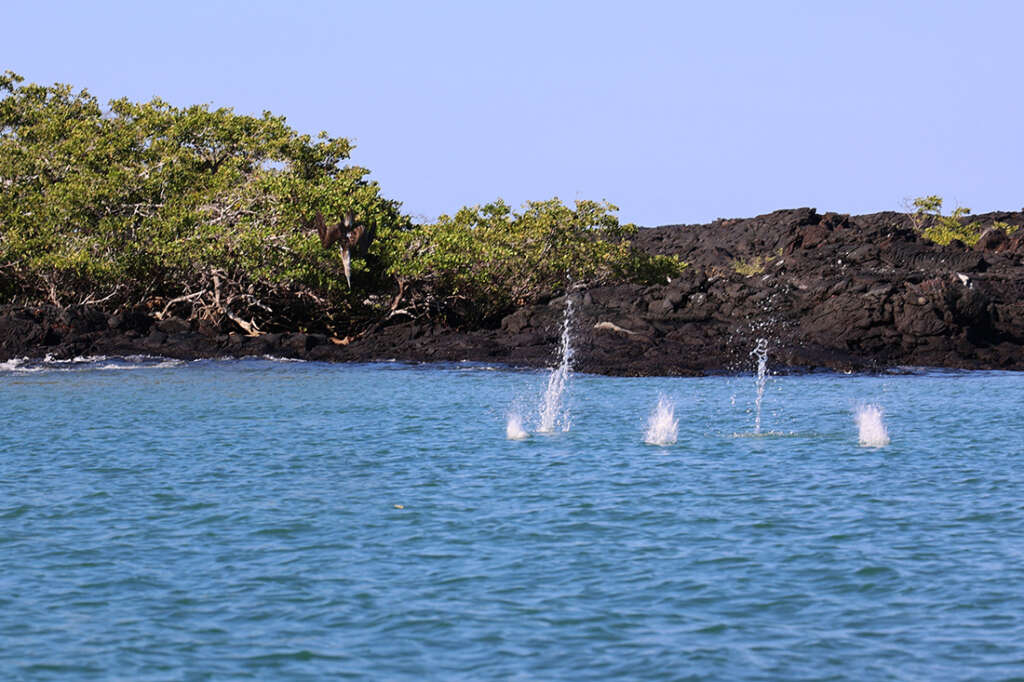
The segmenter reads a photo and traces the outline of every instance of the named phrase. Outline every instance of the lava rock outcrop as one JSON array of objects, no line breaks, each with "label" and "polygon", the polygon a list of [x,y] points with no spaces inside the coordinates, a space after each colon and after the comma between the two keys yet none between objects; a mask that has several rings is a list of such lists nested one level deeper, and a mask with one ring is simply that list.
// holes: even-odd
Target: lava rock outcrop
[{"label": "lava rock outcrop", "polygon": [[[653,286],[621,284],[571,292],[576,370],[617,375],[689,375],[750,369],[749,351],[760,337],[770,339],[771,363],[774,369],[879,371],[904,366],[1022,370],[1024,359],[1024,230],[987,229],[973,249],[958,242],[943,247],[923,239],[903,213],[887,212],[854,217],[802,207],[740,220],[720,220],[704,225],[674,225],[640,229],[634,244],[651,253],[677,255],[689,264],[679,277]],[[248,336],[197,326],[178,318],[154,319],[142,310],[107,314],[83,307],[7,306],[0,308],[0,360],[21,357],[148,354],[182,358],[269,355],[328,361],[476,361],[540,367],[554,363],[567,300],[561,297],[511,312],[496,328],[454,329],[435,323],[411,322],[385,324],[353,340],[299,332]],[[985,227],[997,221],[1013,226],[1024,225],[1024,214],[1000,212],[974,217]]]}]

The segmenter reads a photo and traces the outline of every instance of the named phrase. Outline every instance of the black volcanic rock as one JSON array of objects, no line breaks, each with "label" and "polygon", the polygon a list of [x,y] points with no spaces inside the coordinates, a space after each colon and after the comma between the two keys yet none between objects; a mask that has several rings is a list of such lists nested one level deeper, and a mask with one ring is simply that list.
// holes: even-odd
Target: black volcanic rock
[{"label": "black volcanic rock", "polygon": [[[573,335],[577,370],[628,375],[681,375],[750,369],[749,351],[759,337],[770,339],[770,362],[774,368],[876,370],[902,365],[1024,370],[1024,229],[1010,234],[990,226],[997,221],[1011,225],[1024,225],[1024,214],[1002,212],[977,216],[984,233],[974,249],[958,243],[940,247],[919,237],[904,214],[889,212],[854,217],[801,207],[746,219],[640,229],[634,245],[653,253],[677,255],[690,265],[677,278],[650,286],[619,284],[574,292]],[[276,355],[328,361],[406,360],[411,361],[468,360],[538,366],[554,365],[566,299],[556,298],[544,304],[523,307],[504,317],[496,329],[456,329],[421,321],[386,324],[352,340],[298,332],[247,336],[176,318],[156,320],[144,311],[123,311],[110,315],[84,307],[0,306],[0,360],[21,356],[147,353],[181,358],[238,355]]]}]

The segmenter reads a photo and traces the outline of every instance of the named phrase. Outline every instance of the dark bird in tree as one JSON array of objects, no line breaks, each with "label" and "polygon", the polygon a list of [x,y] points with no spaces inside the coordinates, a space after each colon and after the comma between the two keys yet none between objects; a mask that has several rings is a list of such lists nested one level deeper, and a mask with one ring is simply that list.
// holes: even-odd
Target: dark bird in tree
[{"label": "dark bird in tree", "polygon": [[339,244],[345,275],[349,288],[351,288],[350,269],[351,256],[364,257],[374,236],[374,228],[361,222],[357,224],[353,212],[347,212],[342,221],[328,226],[318,210],[313,219],[305,221],[306,227],[315,226],[324,249],[330,249],[335,243]]}]

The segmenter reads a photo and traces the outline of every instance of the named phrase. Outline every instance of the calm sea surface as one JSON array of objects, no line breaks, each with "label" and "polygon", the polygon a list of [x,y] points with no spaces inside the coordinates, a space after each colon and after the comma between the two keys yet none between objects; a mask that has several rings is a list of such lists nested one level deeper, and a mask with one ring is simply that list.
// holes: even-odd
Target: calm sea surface
[{"label": "calm sea surface", "polygon": [[[518,441],[506,440],[506,417],[514,409],[532,431],[548,374],[478,366],[335,365],[264,360],[176,362],[103,360],[0,364],[0,679],[13,680],[379,679],[383,680],[1024,679],[1024,374],[944,373],[873,377],[822,375],[770,378],[763,399],[762,436],[753,436],[755,381],[750,375],[696,379],[572,377],[565,395],[571,428]],[[645,425],[661,394],[675,404],[679,442],[662,447],[643,444]],[[882,448],[860,447],[854,413],[867,402],[881,407],[892,443]]]}]

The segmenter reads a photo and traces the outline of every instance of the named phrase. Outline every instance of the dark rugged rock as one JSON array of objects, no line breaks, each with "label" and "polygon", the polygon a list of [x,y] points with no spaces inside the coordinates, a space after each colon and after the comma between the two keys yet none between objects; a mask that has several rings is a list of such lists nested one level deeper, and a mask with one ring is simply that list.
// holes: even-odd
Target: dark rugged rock
[{"label": "dark rugged rock", "polygon": [[[634,243],[649,252],[678,255],[690,265],[679,277],[653,286],[623,284],[573,292],[576,369],[598,373],[683,375],[750,369],[749,352],[758,338],[769,338],[771,363],[777,368],[807,369],[876,370],[905,365],[1024,370],[1024,229],[1009,235],[998,229],[987,229],[973,249],[957,243],[943,247],[921,239],[903,214],[889,212],[853,217],[802,207],[741,220],[721,220],[705,225],[673,225],[641,230]],[[495,329],[462,330],[421,322],[386,324],[357,339],[339,339],[301,332],[247,336],[176,318],[154,319],[145,311],[127,311],[108,316],[92,308],[0,307],[0,360],[24,356],[126,355],[146,354],[185,358],[249,355],[270,355],[328,361],[367,361],[376,360],[501,362],[533,366],[552,365],[559,341],[565,298],[512,311]],[[976,216],[986,228],[996,221],[1018,226],[1024,224],[1024,213],[1001,213]]]},{"label": "dark rugged rock", "polygon": [[159,321],[154,325],[159,331],[170,335],[191,332],[192,328],[189,322],[180,318],[174,317],[170,317]]}]

